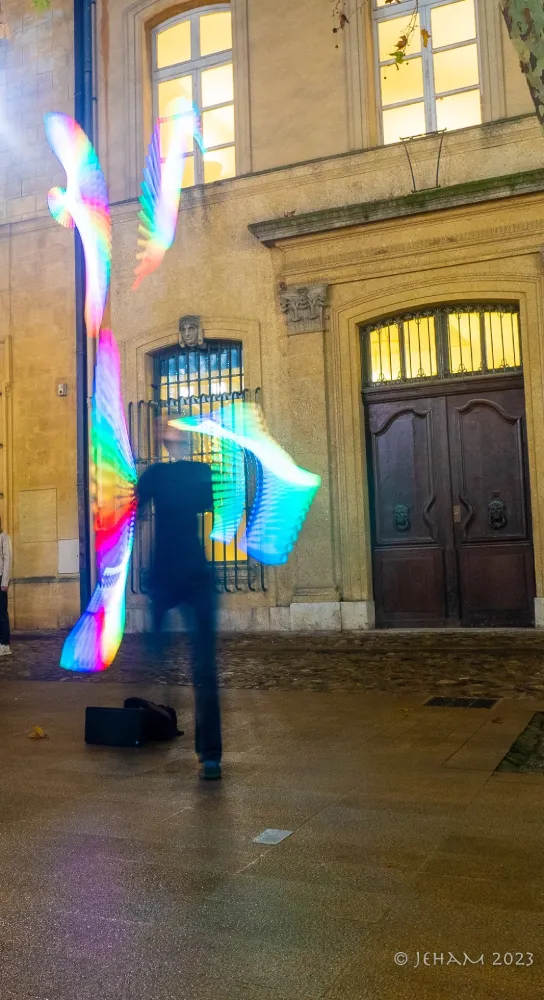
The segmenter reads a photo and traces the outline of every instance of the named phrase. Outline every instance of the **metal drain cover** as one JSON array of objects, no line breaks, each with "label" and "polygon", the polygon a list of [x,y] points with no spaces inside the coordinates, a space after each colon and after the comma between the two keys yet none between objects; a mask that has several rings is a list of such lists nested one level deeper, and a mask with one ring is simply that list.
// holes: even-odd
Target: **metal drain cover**
[{"label": "metal drain cover", "polygon": [[497,699],[480,698],[448,697],[434,696],[423,704],[428,707],[442,707],[465,708],[473,708],[490,709],[497,703]]}]

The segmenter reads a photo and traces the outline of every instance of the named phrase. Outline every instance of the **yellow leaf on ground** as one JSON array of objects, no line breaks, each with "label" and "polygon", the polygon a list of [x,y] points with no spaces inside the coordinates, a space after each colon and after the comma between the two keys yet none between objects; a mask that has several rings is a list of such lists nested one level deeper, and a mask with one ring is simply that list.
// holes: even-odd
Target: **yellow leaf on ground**
[{"label": "yellow leaf on ground", "polygon": [[34,726],[28,735],[29,738],[36,740],[49,738],[41,726]]}]

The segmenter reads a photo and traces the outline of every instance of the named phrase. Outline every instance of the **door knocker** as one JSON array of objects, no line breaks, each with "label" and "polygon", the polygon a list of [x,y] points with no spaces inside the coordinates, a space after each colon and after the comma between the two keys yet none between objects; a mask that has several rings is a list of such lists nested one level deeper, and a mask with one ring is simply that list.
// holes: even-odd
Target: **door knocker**
[{"label": "door knocker", "polygon": [[404,532],[409,530],[411,526],[409,514],[410,510],[408,506],[403,504],[397,504],[393,509],[395,529],[399,532]]},{"label": "door knocker", "polygon": [[488,522],[490,527],[495,530],[499,530],[505,527],[507,523],[506,511],[506,507],[503,501],[499,497],[499,493],[496,491],[492,493],[492,497],[488,504]]}]

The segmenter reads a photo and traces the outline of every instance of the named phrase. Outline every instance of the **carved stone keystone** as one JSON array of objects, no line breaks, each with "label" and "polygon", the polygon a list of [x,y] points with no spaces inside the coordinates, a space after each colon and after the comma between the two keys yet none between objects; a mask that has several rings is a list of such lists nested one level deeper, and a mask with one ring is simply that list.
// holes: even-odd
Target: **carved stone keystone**
[{"label": "carved stone keystone", "polygon": [[179,329],[179,345],[194,349],[204,347],[204,334],[199,316],[187,315],[180,318],[178,327]]}]

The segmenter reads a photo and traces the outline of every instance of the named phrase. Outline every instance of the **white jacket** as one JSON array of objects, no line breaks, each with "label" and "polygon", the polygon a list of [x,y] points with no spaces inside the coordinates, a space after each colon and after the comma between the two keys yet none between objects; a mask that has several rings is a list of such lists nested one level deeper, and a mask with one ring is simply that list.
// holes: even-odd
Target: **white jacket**
[{"label": "white jacket", "polygon": [[8,587],[11,576],[12,552],[10,537],[5,531],[0,532],[0,585],[3,587]]}]

